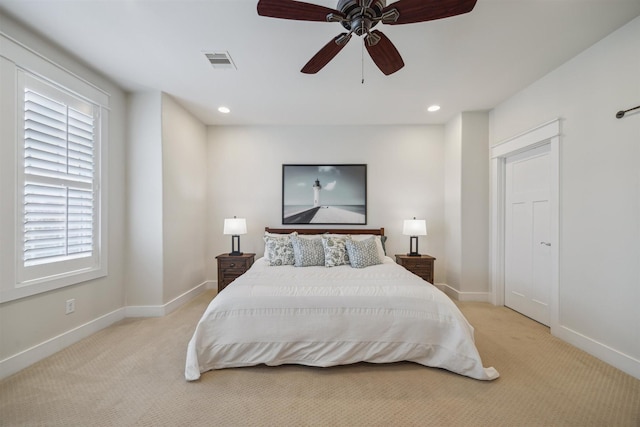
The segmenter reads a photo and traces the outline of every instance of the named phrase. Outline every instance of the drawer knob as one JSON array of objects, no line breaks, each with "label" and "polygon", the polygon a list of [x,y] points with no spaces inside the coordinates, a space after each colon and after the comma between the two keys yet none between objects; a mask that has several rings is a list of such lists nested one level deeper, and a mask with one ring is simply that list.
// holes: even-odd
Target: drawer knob
[{"label": "drawer knob", "polygon": [[233,268],[234,266],[235,268],[235,263],[231,263],[229,266]]}]

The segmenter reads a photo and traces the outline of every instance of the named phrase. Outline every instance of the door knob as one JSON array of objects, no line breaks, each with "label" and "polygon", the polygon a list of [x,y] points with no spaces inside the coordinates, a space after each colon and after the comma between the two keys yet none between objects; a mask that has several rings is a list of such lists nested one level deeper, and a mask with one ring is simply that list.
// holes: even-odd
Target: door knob
[{"label": "door knob", "polygon": [[541,245],[550,246],[551,246],[551,243],[547,242],[540,242]]}]

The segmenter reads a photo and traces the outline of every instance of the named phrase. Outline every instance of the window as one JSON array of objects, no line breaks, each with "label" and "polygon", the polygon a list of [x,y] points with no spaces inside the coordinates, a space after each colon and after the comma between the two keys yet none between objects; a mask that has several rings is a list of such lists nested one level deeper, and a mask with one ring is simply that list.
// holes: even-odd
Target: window
[{"label": "window", "polygon": [[0,271],[0,303],[14,300],[105,276],[107,272],[108,254],[106,202],[107,198],[107,146],[110,95],[103,90],[16,41],[0,33],[0,151]]},{"label": "window", "polygon": [[19,80],[18,94],[22,96],[19,103],[19,138],[18,195],[20,199],[17,215],[20,221],[18,233],[18,286],[76,277],[76,280],[65,280],[68,284],[77,282],[80,274],[100,270],[100,167],[100,106],[23,71]]},{"label": "window", "polygon": [[24,88],[24,181],[23,190],[24,222],[23,256],[24,266],[29,266],[91,256],[94,248],[93,231],[93,204],[95,120],[91,105],[79,105],[86,108],[86,113],[57,100],[48,98],[29,87]]}]

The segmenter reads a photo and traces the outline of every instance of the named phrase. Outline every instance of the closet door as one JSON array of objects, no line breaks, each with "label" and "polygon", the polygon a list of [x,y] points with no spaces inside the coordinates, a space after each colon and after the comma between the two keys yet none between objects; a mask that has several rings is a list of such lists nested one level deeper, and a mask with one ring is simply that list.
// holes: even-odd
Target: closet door
[{"label": "closet door", "polygon": [[505,233],[505,305],[545,325],[550,326],[550,316],[549,307],[551,287],[551,245],[556,244],[550,240],[550,147],[549,144],[506,158]]}]

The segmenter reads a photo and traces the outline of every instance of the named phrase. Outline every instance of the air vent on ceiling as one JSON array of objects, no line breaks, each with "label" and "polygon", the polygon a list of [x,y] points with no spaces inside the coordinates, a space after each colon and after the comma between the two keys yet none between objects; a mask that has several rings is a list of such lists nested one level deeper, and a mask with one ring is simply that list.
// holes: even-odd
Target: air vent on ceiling
[{"label": "air vent on ceiling", "polygon": [[235,65],[232,60],[228,52],[224,51],[223,52],[217,51],[219,52],[204,52],[204,54],[212,66],[217,69],[236,69]]}]

